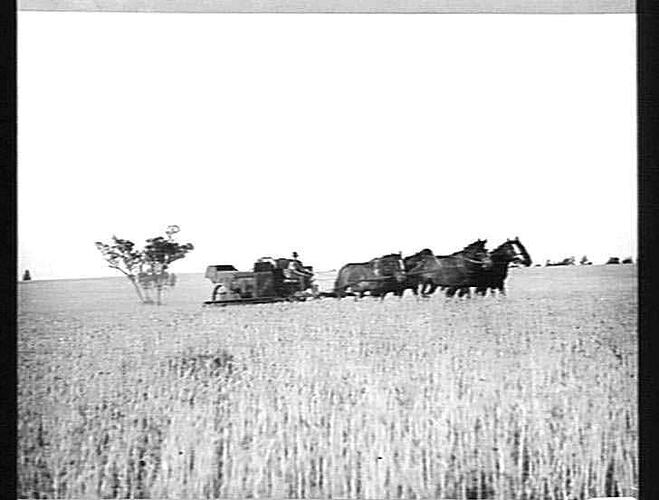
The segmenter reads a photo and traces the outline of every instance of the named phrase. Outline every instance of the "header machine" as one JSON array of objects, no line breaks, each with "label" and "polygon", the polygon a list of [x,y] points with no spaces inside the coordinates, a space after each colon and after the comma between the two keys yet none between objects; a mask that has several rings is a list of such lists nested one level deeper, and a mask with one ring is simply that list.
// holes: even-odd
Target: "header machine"
[{"label": "header machine", "polygon": [[[212,265],[207,267],[205,277],[215,284],[210,300],[203,303],[209,305],[252,304],[291,301],[302,301],[312,296],[313,282],[313,268],[309,266],[303,266],[297,261],[285,258],[274,259],[262,258],[254,264],[253,271],[241,272],[231,265]],[[295,263],[298,263],[297,270]]]}]

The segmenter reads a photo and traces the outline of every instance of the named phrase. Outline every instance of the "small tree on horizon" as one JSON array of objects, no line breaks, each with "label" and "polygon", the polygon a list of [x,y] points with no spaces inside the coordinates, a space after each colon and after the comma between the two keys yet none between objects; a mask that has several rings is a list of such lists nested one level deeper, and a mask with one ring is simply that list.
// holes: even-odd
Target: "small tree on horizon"
[{"label": "small tree on horizon", "polygon": [[580,262],[581,265],[591,265],[592,263],[585,254],[581,259]]},{"label": "small tree on horizon", "polygon": [[113,235],[110,243],[96,242],[96,246],[110,267],[123,273],[131,282],[141,302],[150,304],[154,302],[151,294],[155,291],[155,303],[159,305],[162,303],[162,292],[165,287],[175,285],[176,279],[174,274],[168,272],[168,268],[174,261],[184,258],[194,247],[189,243],[182,244],[174,240],[174,235],[181,230],[176,224],[167,227],[165,235],[147,239],[145,247],[141,250],[135,249],[135,244],[129,240],[118,238]]}]

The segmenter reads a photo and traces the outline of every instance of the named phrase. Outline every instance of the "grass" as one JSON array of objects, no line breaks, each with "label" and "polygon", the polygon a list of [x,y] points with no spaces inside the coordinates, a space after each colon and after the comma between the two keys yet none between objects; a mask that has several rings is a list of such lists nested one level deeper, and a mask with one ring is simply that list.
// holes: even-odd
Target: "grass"
[{"label": "grass", "polygon": [[20,497],[183,498],[362,498],[559,499],[614,495],[634,496],[637,488],[636,327],[634,281],[626,267],[562,270],[525,270],[511,276],[511,294],[505,298],[402,300],[334,300],[215,309],[189,304],[158,308],[83,308],[45,311],[37,288],[24,297],[19,317],[18,477]]}]

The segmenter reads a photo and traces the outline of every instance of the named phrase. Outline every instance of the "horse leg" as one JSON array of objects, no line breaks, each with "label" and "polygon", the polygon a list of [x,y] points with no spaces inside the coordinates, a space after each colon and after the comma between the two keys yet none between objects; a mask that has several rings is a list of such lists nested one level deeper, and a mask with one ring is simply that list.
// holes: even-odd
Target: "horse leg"
[{"label": "horse leg", "polygon": [[[426,285],[425,294],[426,298],[434,294],[438,287],[438,286],[431,277],[425,282]],[[443,286],[442,289],[444,288]]]}]

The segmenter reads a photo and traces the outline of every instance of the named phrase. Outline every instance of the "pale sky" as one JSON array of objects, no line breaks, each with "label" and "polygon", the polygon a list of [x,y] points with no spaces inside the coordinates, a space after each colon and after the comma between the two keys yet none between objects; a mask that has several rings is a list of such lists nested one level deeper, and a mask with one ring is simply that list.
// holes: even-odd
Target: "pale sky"
[{"label": "pale sky", "polygon": [[171,269],[175,272],[203,272],[208,264],[231,264],[246,270],[260,256],[287,256],[296,249],[305,263],[323,270],[397,251],[409,254],[428,246],[438,253],[454,252],[477,238],[487,238],[490,249],[518,235],[536,262],[586,254],[595,262],[637,254],[635,15],[250,15],[67,13],[18,12],[18,272],[28,267],[35,279],[113,276],[93,244],[117,235],[140,243],[174,223],[181,227],[180,240],[194,243],[197,249]]}]

